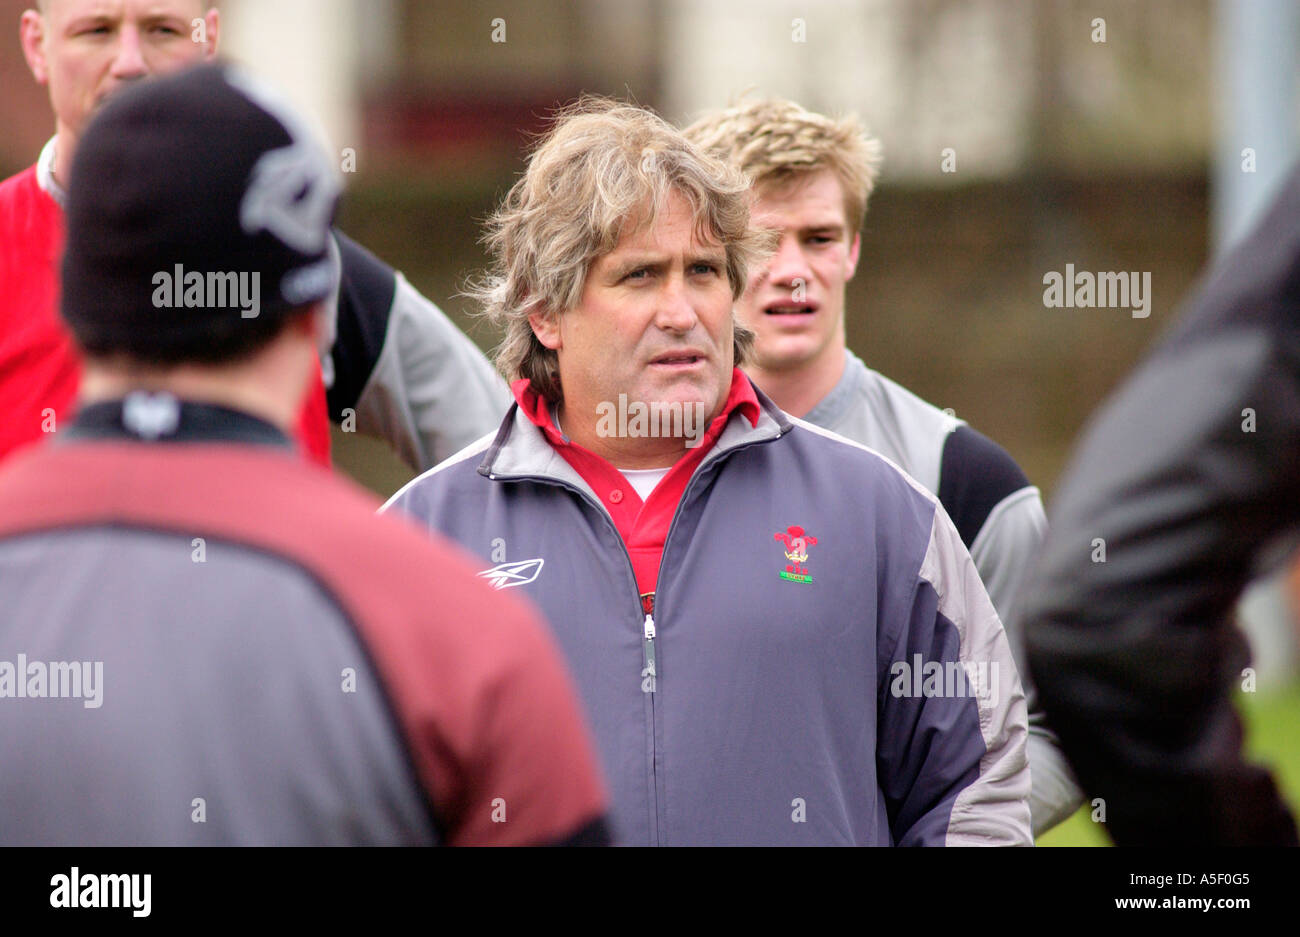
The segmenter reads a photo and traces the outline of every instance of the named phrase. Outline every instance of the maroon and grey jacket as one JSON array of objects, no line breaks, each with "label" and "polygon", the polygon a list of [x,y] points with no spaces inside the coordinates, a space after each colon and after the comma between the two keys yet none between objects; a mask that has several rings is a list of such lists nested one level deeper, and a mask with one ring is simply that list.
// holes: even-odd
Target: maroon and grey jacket
[{"label": "maroon and grey jacket", "polygon": [[686,486],[664,544],[652,615],[644,614],[628,552],[602,502],[621,494],[594,491],[515,404],[498,431],[410,483],[388,503],[482,556],[484,577],[501,589],[518,588],[538,601],[553,626],[586,703],[613,796],[616,836],[631,844],[1030,844],[1025,700],[1005,634],[958,533],[935,498],[879,454],[785,414],[759,392],[761,410],[755,426],[737,410]]},{"label": "maroon and grey jacket", "polygon": [[554,644],[527,603],[493,593],[458,552],[391,518],[376,518],[370,496],[296,457],[280,431],[244,413],[136,394],[124,402],[90,406],[60,439],[10,460],[0,479],[0,844],[523,844],[606,841],[602,786],[578,706]]}]

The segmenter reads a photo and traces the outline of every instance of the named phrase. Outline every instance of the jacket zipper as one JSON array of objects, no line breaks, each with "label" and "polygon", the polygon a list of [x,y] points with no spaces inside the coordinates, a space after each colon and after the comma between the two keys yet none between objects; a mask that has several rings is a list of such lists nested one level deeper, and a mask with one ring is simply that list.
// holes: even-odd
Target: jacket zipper
[{"label": "jacket zipper", "polygon": [[503,476],[489,474],[489,480],[530,481],[553,485],[574,493],[594,508],[613,532],[620,545],[634,588],[638,618],[644,614],[642,626],[644,663],[641,688],[648,695],[651,709],[650,736],[651,747],[650,768],[650,795],[652,799],[654,823],[651,831],[654,845],[659,845],[660,838],[656,764],[657,756],[655,698],[657,675],[654,642],[656,631],[652,615],[644,610],[634,568],[626,544],[612,519],[596,500],[586,492],[562,480],[544,476],[519,475]]},{"label": "jacket zipper", "polygon": [[[652,612],[646,610],[641,600],[634,567],[622,535],[607,512],[586,492],[564,481],[543,476],[500,476],[489,474],[490,480],[535,481],[554,485],[575,493],[585,501],[596,508],[597,512],[613,530],[619,542],[637,594],[638,614],[645,614],[642,626],[644,666],[642,673],[642,690],[648,695],[651,709],[650,739],[651,743],[651,761],[650,793],[652,798],[654,822],[652,830],[654,845],[661,845],[660,815],[657,782],[657,715],[655,707],[655,697],[658,674],[655,645],[657,631]],[[728,455],[771,440],[762,440],[735,447],[724,453],[710,453],[696,470],[680,497],[665,537],[660,569],[664,568],[663,559],[685,502],[706,468],[720,460],[722,455]],[[659,583],[656,583],[653,602],[656,609],[660,603]]]},{"label": "jacket zipper", "polygon": [[657,676],[654,644],[656,633],[652,614],[646,613],[643,626],[644,636],[643,642],[645,666],[643,670],[643,680],[642,687],[643,691],[652,694],[656,692],[655,681]]}]

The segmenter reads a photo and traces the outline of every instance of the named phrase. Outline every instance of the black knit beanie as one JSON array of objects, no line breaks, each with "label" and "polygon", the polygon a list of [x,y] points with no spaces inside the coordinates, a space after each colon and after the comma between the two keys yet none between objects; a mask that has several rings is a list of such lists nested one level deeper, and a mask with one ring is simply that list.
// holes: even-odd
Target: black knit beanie
[{"label": "black knit beanie", "polygon": [[290,313],[328,297],[336,276],[327,247],[340,189],[332,165],[298,120],[273,92],[242,71],[227,65],[203,65],[166,77],[146,80],[113,96],[91,122],[79,144],[68,185],[66,246],[63,260],[62,313],[80,345],[92,355],[124,354],[145,363],[218,362],[242,357],[275,336]]}]

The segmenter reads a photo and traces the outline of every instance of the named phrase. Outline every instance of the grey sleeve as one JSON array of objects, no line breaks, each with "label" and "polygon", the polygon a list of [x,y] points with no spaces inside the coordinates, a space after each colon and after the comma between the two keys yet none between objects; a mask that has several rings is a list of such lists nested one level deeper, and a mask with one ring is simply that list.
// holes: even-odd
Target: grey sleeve
[{"label": "grey sleeve", "polygon": [[[892,836],[896,845],[1032,845],[1031,814],[1028,803],[1031,782],[1026,753],[1027,719],[1024,696],[1003,629],[959,535],[940,505],[936,505],[927,548],[918,572],[918,586],[883,610],[885,620],[901,624],[897,640],[887,641],[891,680],[882,695],[877,736],[877,758],[881,789],[889,804]],[[919,696],[899,690],[899,661],[913,661],[918,655],[960,664],[970,682],[968,694]]]},{"label": "grey sleeve", "polygon": [[1029,716],[1029,736],[1027,745],[1032,785],[1030,800],[1034,834],[1038,836],[1067,819],[1083,801],[1083,795],[1059,746],[1059,741],[1048,725],[1026,666],[1022,625],[1017,619],[1017,597],[1033,566],[1047,531],[1046,516],[1038,489],[1028,486],[1008,496],[992,509],[971,546],[971,556],[1000,619],[1004,624],[1025,692]]},{"label": "grey sleeve", "polygon": [[922,578],[934,584],[939,593],[940,615],[957,625],[962,636],[961,658],[977,671],[981,661],[1000,676],[978,696],[979,721],[986,752],[979,762],[979,778],[962,792],[954,802],[946,839],[948,845],[1032,845],[1031,818],[1025,799],[1032,787],[1032,769],[1027,760],[1028,746],[1026,703],[1006,635],[956,529],[941,508],[937,511],[931,543],[922,570]]},{"label": "grey sleeve", "polygon": [[508,387],[475,344],[441,310],[396,273],[396,290],[382,349],[356,404],[357,430],[387,440],[404,460],[421,471],[432,467],[497,427],[511,400]]}]

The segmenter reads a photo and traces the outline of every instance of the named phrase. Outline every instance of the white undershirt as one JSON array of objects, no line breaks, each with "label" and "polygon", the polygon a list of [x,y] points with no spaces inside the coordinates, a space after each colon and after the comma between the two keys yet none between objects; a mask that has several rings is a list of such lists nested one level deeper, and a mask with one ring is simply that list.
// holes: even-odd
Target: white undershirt
[{"label": "white undershirt", "polygon": [[656,486],[670,470],[672,466],[668,467],[636,470],[632,469],[618,469],[628,481],[643,502],[647,499]]},{"label": "white undershirt", "polygon": [[[657,485],[670,470],[671,466],[659,468],[643,469],[638,470],[618,468],[619,472],[624,476],[643,502],[647,499]],[[557,431],[564,436],[558,417],[558,407],[553,403],[550,408],[550,414]]]}]

